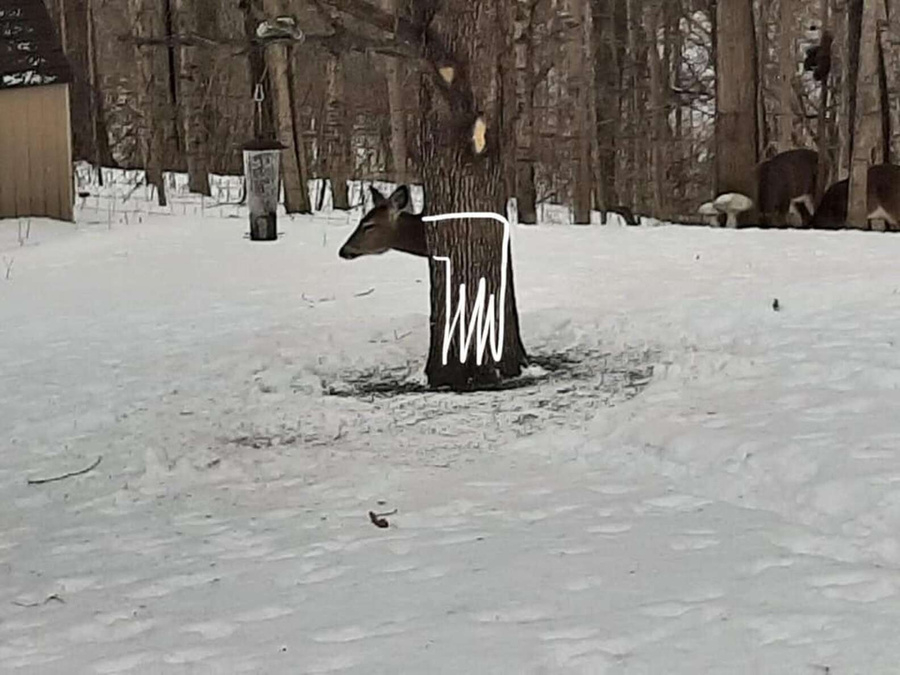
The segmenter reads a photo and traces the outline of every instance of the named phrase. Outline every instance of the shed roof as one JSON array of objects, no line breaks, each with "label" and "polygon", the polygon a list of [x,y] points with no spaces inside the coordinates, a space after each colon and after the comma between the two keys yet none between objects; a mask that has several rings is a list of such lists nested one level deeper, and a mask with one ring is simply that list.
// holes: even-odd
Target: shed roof
[{"label": "shed roof", "polygon": [[71,67],[63,51],[49,14],[42,0],[0,0],[0,90],[11,88],[73,82]]}]

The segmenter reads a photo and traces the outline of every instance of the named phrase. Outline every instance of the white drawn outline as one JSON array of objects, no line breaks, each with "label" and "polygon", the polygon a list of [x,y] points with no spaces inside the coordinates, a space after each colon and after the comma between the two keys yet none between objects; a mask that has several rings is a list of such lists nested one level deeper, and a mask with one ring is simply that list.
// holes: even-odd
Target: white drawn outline
[{"label": "white drawn outline", "polygon": [[473,312],[473,321],[466,330],[466,285],[462,282],[459,287],[459,301],[456,313],[451,322],[451,286],[452,264],[448,256],[431,256],[434,260],[446,263],[445,280],[446,287],[445,294],[446,308],[442,360],[443,366],[447,365],[451,338],[454,326],[459,322],[460,343],[460,363],[465,363],[472,338],[473,328],[478,327],[478,337],[476,355],[476,365],[483,365],[484,349],[490,333],[491,352],[495,361],[500,361],[502,356],[505,326],[505,306],[507,282],[508,254],[510,235],[510,222],[504,217],[494,212],[461,212],[426,216],[421,219],[425,222],[433,222],[456,219],[492,219],[503,224],[503,247],[501,259],[499,339],[495,330],[495,295],[491,293],[487,302],[488,324],[485,331],[485,305],[486,281],[484,277],[480,279]]}]

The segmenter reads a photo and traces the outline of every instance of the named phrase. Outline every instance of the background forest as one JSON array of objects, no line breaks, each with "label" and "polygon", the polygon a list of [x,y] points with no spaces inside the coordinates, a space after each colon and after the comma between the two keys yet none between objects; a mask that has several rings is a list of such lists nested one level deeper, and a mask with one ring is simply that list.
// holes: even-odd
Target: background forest
[{"label": "background forest", "polygon": [[[519,223],[536,222],[536,205],[546,201],[569,206],[575,223],[590,223],[590,210],[621,209],[666,220],[696,222],[698,205],[717,195],[716,160],[738,162],[730,173],[749,174],[756,163],[780,151],[800,147],[818,149],[825,157],[825,186],[848,175],[861,44],[876,49],[876,112],[885,143],[869,142],[887,162],[898,141],[895,26],[886,21],[892,1],[832,0],[571,0],[522,0],[503,4],[502,64],[511,92],[503,95],[504,117],[513,123],[515,141],[503,145],[508,193],[517,197]],[[208,174],[241,174],[241,146],[257,132],[276,137],[288,146],[284,168],[286,207],[293,212],[310,212],[324,197],[299,188],[307,179],[330,178],[336,208],[348,208],[348,179],[421,183],[420,74],[405,60],[353,42],[367,27],[365,0],[46,0],[77,72],[72,101],[75,158],[108,167],[147,168],[149,181],[159,186],[162,171],[189,171],[192,191],[209,195]],[[304,42],[262,46],[252,41],[260,22],[280,16],[292,16],[307,36]],[[721,109],[752,96],[754,133],[716,133],[716,125],[729,126],[729,114]],[[379,10],[401,17],[427,10],[428,2],[380,0]],[[873,13],[875,32],[863,25],[863,10]],[[492,0],[465,0],[491,6]]]}]

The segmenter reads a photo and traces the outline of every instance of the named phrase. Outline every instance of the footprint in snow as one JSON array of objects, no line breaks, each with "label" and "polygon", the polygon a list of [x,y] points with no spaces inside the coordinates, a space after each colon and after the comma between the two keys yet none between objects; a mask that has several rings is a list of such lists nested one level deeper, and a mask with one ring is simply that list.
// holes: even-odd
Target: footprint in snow
[{"label": "footprint in snow", "polygon": [[519,607],[517,608],[499,609],[491,611],[486,611],[477,613],[471,616],[477,623],[531,623],[546,620],[552,616],[542,609],[535,607]]},{"label": "footprint in snow", "polygon": [[631,530],[633,526],[629,523],[608,523],[587,528],[587,532],[592,534],[615,535],[622,534]]},{"label": "footprint in snow", "polygon": [[198,623],[185,626],[180,631],[187,633],[199,633],[204,639],[211,640],[222,639],[230,636],[237,630],[237,626],[223,621],[211,621],[213,622]]},{"label": "footprint in snow", "polygon": [[670,548],[674,551],[701,550],[713,547],[721,544],[719,539],[708,537],[677,537],[668,543]]},{"label": "footprint in snow", "polygon": [[875,575],[865,572],[849,572],[813,577],[807,580],[808,585],[818,590],[823,595],[829,598],[862,603],[876,602],[893,596],[897,591],[895,584],[888,579],[884,578],[879,579]]}]

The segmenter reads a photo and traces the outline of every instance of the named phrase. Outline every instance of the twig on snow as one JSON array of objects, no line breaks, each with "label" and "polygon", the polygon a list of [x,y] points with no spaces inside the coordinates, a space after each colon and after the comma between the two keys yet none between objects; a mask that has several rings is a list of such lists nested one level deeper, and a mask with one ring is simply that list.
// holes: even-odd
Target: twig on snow
[{"label": "twig on snow", "polygon": [[65,601],[57,594],[55,593],[48,596],[44,601],[40,602],[34,602],[28,603],[15,600],[11,603],[17,606],[29,608],[32,607],[36,607],[47,603],[52,600],[55,600],[61,603],[65,604]]},{"label": "twig on snow", "polygon": [[363,297],[369,295],[373,293],[375,289],[372,287],[366,291],[358,293],[355,294],[355,297]]},{"label": "twig on snow", "polygon": [[89,466],[79,470],[48,478],[40,479],[28,479],[27,483],[32,485],[49,483],[88,473],[97,467],[100,463],[102,459],[102,454]]},{"label": "twig on snow", "polygon": [[389,528],[389,523],[386,518],[386,516],[392,515],[396,514],[399,510],[395,509],[389,512],[378,514],[370,510],[368,514],[369,515],[371,522],[376,526],[380,528]]}]

